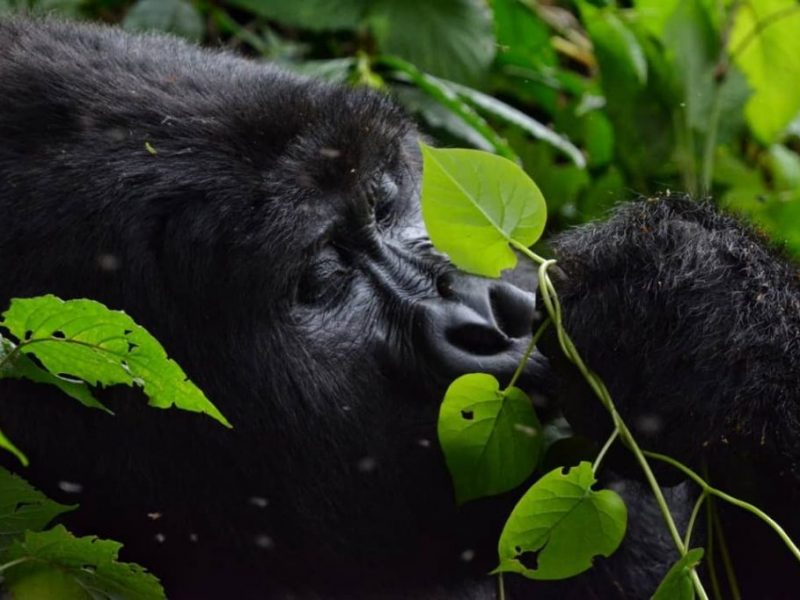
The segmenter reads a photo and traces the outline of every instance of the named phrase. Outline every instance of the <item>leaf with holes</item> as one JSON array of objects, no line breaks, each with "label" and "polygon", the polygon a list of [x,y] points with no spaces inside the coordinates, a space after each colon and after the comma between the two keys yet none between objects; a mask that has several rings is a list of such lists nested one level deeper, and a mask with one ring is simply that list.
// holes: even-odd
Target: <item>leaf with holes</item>
[{"label": "leaf with holes", "polygon": [[691,571],[699,564],[703,557],[705,551],[701,548],[696,548],[689,551],[672,566],[653,595],[652,600],[694,600],[695,596],[695,592],[691,577]]},{"label": "leaf with holes", "polygon": [[0,551],[4,549],[16,538],[21,538],[26,530],[38,531],[45,527],[58,515],[76,509],[76,505],[68,506],[52,501],[21,478],[0,467]]},{"label": "leaf with holes", "polygon": [[[93,396],[88,385],[82,381],[61,378],[39,367],[32,359],[21,352],[14,353],[16,345],[0,335],[0,360],[3,364],[0,368],[0,378],[25,379],[38,383],[43,383],[57,387],[64,393],[88,407],[100,409],[112,415],[112,412]],[[7,356],[8,360],[4,361]]]},{"label": "leaf with holes", "polygon": [[583,462],[566,472],[559,468],[545,475],[530,488],[516,505],[505,525],[499,541],[500,564],[494,572],[517,572],[531,579],[552,580],[569,578],[591,568],[593,557],[600,555],[608,557],[616,550],[624,536],[627,523],[627,509],[618,494],[609,490],[594,491],[590,488],[596,482],[590,462]]},{"label": "leaf with holes", "polygon": [[58,598],[62,600],[159,600],[165,598],[164,592],[158,580],[138,564],[117,562],[118,553],[122,545],[115,541],[101,540],[93,536],[76,538],[61,525],[43,532],[27,532],[23,541],[17,541],[9,548],[4,557],[8,564],[15,561],[20,562],[4,570],[4,585],[16,600],[37,600],[41,598]]},{"label": "leaf with holes", "polygon": [[437,149],[422,144],[424,164],[422,195],[422,209],[424,221],[430,237],[436,247],[447,254],[456,265],[469,272],[490,277],[499,277],[502,270],[515,267],[518,258],[509,246],[512,242],[527,247],[537,241],[543,232],[546,219],[546,205],[540,190],[521,168],[504,158],[476,150],[458,149]]},{"label": "leaf with holes", "polygon": [[18,339],[18,350],[27,355],[33,355],[46,370],[62,379],[79,380],[93,386],[105,386],[121,384],[141,386],[151,406],[159,408],[177,407],[183,410],[205,413],[226,426],[230,426],[227,420],[193,383],[189,381],[181,368],[168,357],[158,341],[123,312],[110,310],[98,302],[87,300],[64,301],[50,295],[28,299],[13,299],[0,324]]},{"label": "leaf with holes", "polygon": [[541,454],[542,445],[541,426],[536,416],[530,400],[523,391],[515,387],[501,391],[497,380],[489,374],[475,373],[461,376],[450,385],[440,408],[438,424],[438,435],[453,481],[458,503],[462,503],[472,499],[502,493],[520,485],[533,471]]}]

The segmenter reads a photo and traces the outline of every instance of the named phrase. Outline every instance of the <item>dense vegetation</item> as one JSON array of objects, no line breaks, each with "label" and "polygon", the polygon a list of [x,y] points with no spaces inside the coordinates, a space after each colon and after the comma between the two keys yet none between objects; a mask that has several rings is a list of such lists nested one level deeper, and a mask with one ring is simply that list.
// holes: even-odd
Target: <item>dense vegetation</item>
[{"label": "dense vegetation", "polygon": [[485,149],[519,161],[541,188],[551,208],[550,228],[560,228],[600,216],[611,204],[637,195],[676,189],[713,197],[722,205],[744,212],[779,242],[800,253],[800,158],[800,91],[795,83],[800,77],[800,7],[795,0],[547,0],[443,0],[373,1],[197,0],[0,0],[0,12],[26,9],[122,23],[125,28],[164,30],[209,44],[226,46],[328,79],[385,89],[417,115],[441,143]]},{"label": "dense vegetation", "polygon": [[[800,256],[800,71],[800,5],[793,0],[665,0],[542,2],[515,0],[441,0],[258,1],[118,0],[0,0],[0,12],[30,10],[121,23],[127,29],[164,31],[283,63],[288,68],[329,80],[373,87],[394,95],[441,143],[487,150],[518,163],[539,186],[525,201],[535,203],[547,198],[548,228],[559,229],[601,216],[613,204],[635,195],[684,190],[748,215],[778,243]],[[141,385],[157,407],[159,377],[173,376],[168,385],[189,385],[183,408],[222,417],[166,358],[157,343],[130,321],[112,323],[121,346],[111,360],[92,362],[97,356],[64,353],[72,334],[58,324],[72,317],[54,298],[13,305],[2,324],[14,339],[0,338],[0,377],[25,377],[56,386],[88,406],[101,408],[84,383]],[[61,526],[40,532],[55,515],[72,508],[51,502],[10,473],[0,470],[0,521],[12,523],[0,545],[5,582],[22,599],[52,589],[65,597],[80,597],[80,586],[104,586],[109,597],[161,597],[159,584],[136,566],[115,563],[118,544],[71,537]],[[514,445],[520,471],[509,481],[492,481],[502,451],[491,447],[481,468],[490,476],[475,479],[475,461],[448,451],[476,394],[494,402],[492,417],[501,427],[503,411],[513,412],[509,432],[521,422],[540,427],[523,392],[474,375],[453,388],[443,407],[440,436],[461,502],[518,486],[535,468],[540,450],[531,437],[507,435],[494,438]],[[592,555],[613,553],[625,531],[625,508],[612,492],[591,490],[607,446],[593,464],[583,463],[568,474],[556,470],[544,476],[522,500],[510,519],[533,519],[537,492],[567,477],[584,491],[579,503],[613,516],[613,530],[605,539],[587,540],[574,533],[585,528],[580,521],[566,525],[569,551],[540,562],[549,578],[567,577],[590,567]],[[501,232],[498,256],[473,248],[444,248],[426,215],[433,239],[463,269],[494,276],[513,259],[508,244],[525,253],[545,227],[543,202],[540,214],[522,239],[518,230]],[[702,550],[690,550],[691,526],[683,541],[674,535],[682,558],[670,574],[659,598],[691,597],[705,593],[692,568],[702,557]],[[541,266],[540,285],[565,353],[581,366],[580,357],[559,324],[557,297],[546,272],[550,262],[527,252]],[[615,429],[608,446],[620,435],[648,471],[644,455],[617,414],[602,383],[584,365],[581,369],[614,419]],[[528,542],[503,533],[498,571],[527,572],[515,555]],[[135,373],[135,354],[148,351],[164,363],[155,372]],[[93,305],[73,304],[84,319],[128,319]],[[43,310],[54,323],[38,340],[29,313]],[[690,472],[703,491],[698,508],[708,496],[727,497]],[[0,444],[24,461],[22,452],[0,434]],[[45,369],[26,359],[27,348],[39,341],[35,355]],[[508,181],[523,186],[521,175],[509,173]],[[457,224],[443,237],[459,239]],[[778,527],[791,552],[800,552]],[[457,154],[447,171],[458,173]],[[438,226],[451,226],[446,214]],[[134,344],[126,338],[142,332]],[[744,508],[766,518],[756,507]],[[60,555],[46,554],[57,545]],[[427,151],[426,168],[435,151]],[[649,456],[674,464],[669,457]]]}]

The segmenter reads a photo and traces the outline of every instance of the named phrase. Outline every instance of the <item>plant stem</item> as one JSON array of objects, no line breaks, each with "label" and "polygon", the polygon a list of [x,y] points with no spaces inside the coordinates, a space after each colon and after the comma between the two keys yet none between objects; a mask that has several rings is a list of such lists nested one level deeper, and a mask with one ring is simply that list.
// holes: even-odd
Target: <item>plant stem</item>
[{"label": "plant stem", "polygon": [[719,82],[714,85],[709,127],[704,142],[701,173],[701,183],[700,192],[705,195],[710,195],[712,179],[714,170],[714,157],[716,149],[721,111],[721,87],[724,82]]},{"label": "plant stem", "polygon": [[536,345],[543,334],[552,321],[549,316],[540,326],[532,337],[522,359],[519,363],[512,377],[504,391],[507,391],[514,386],[516,382],[521,375],[523,370],[535,348]]},{"label": "plant stem", "polygon": [[613,443],[619,435],[619,431],[616,427],[606,442],[599,452],[592,466],[592,470],[596,477],[596,475],[600,465],[607,452]]},{"label": "plant stem", "polygon": [[714,548],[714,535],[712,517],[713,498],[709,498],[706,504],[707,510],[707,541],[706,545],[707,551],[706,558],[706,562],[708,569],[715,600],[723,600],[713,554]]},{"label": "plant stem", "polygon": [[[607,388],[599,377],[587,367],[563,326],[561,306],[555,289],[547,273],[548,268],[556,263],[554,259],[547,260],[537,255],[521,243],[512,240],[511,245],[539,265],[539,290],[548,313],[555,325],[560,345],[565,355],[578,369],[610,414],[619,437],[632,452],[643,471],[653,493],[674,544],[681,556],[685,556],[687,551],[662,491],[642,450],[619,414]],[[709,600],[695,569],[691,569],[691,578],[696,591],[701,600]]]},{"label": "plant stem", "polygon": [[717,507],[712,505],[711,515],[713,522],[713,532],[717,539],[720,549],[720,554],[727,579],[730,592],[733,600],[741,600],[741,594],[733,565],[728,548],[727,542],[724,534],[724,530]]},{"label": "plant stem", "polygon": [[4,564],[0,565],[0,573],[2,573],[9,569],[14,567],[25,562],[32,560],[32,557],[26,556],[8,562]]},{"label": "plant stem", "polygon": [[684,538],[684,544],[687,549],[691,547],[691,539],[693,530],[699,511],[707,497],[707,492],[702,491],[697,500],[692,511]]},{"label": "plant stem", "polygon": [[505,592],[504,581],[502,572],[497,574],[498,580],[497,579],[498,589],[498,600],[505,600],[506,597]]},{"label": "plant stem", "polygon": [[644,454],[649,457],[671,465],[681,471],[696,483],[707,493],[745,510],[752,513],[770,526],[784,542],[792,554],[800,561],[800,549],[791,539],[782,527],[768,515],[757,507],[749,503],[734,497],[713,487],[690,468],[676,460],[668,456],[653,452],[645,451]]}]

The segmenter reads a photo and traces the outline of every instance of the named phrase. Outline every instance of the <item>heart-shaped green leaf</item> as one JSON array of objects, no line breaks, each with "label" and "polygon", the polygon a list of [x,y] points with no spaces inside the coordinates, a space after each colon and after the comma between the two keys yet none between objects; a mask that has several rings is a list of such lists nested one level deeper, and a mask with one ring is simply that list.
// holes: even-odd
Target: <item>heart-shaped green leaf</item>
[{"label": "heart-shaped green leaf", "polygon": [[499,541],[500,564],[494,572],[516,572],[532,579],[550,580],[563,579],[576,575],[590,568],[594,555],[611,556],[623,539],[627,524],[627,510],[620,496],[611,490],[594,491],[590,488],[596,481],[590,463],[582,461],[579,465],[565,472],[560,468],[551,471],[534,484],[517,503],[505,525]]},{"label": "heart-shaped green leaf", "polygon": [[702,560],[704,553],[703,548],[696,548],[689,551],[672,566],[659,586],[651,600],[694,600],[695,596],[695,592],[693,584],[691,580],[691,571]]},{"label": "heart-shaped green leaf", "polygon": [[450,385],[440,409],[438,435],[454,484],[457,500],[460,504],[472,499],[505,492],[522,483],[533,471],[540,457],[542,445],[541,428],[530,400],[522,390],[514,387],[501,391],[497,380],[489,374],[477,373],[461,376]]},{"label": "heart-shaped green leaf", "polygon": [[437,248],[447,254],[456,265],[469,272],[490,277],[498,277],[502,270],[516,266],[517,259],[509,244],[513,241],[525,247],[532,245],[542,234],[546,220],[546,205],[540,190],[522,169],[507,159],[477,150],[457,149],[437,149],[422,145],[424,164],[422,195],[422,212],[430,238]]}]

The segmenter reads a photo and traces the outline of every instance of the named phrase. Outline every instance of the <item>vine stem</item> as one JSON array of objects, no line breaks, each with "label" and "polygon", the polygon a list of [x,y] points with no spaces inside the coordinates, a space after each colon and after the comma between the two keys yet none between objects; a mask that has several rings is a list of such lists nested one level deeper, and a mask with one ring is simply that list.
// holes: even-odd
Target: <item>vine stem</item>
[{"label": "vine stem", "polygon": [[619,431],[616,427],[604,445],[599,452],[592,466],[592,472],[596,475],[599,468],[605,455],[613,443],[617,438],[619,434]]},{"label": "vine stem", "polygon": [[[546,271],[557,262],[552,259],[543,259],[524,245],[514,240],[510,240],[511,245],[527,257],[539,265],[539,291],[549,315],[555,325],[559,343],[566,357],[576,366],[609,413],[620,438],[634,455],[642,470],[654,496],[673,542],[681,556],[685,556],[687,551],[665,498],[646,457],[617,410],[608,390],[600,378],[587,367],[562,324],[562,311],[555,289]],[[701,600],[709,600],[696,569],[691,569],[692,584]]]},{"label": "vine stem", "polygon": [[509,383],[504,391],[507,391],[514,386],[518,379],[521,375],[531,355],[535,349],[536,345],[543,334],[552,321],[549,316],[540,326],[530,341],[522,359],[518,365]]},{"label": "vine stem", "polygon": [[4,564],[0,565],[0,573],[2,573],[9,569],[10,569],[20,564],[33,560],[30,556],[26,556],[8,562]]},{"label": "vine stem", "polygon": [[691,539],[695,523],[700,510],[707,497],[707,493],[703,490],[695,503],[687,527],[684,538],[684,544],[687,549],[690,547]]},{"label": "vine stem", "polygon": [[791,539],[782,527],[773,519],[756,506],[732,496],[710,485],[700,476],[687,466],[668,456],[650,451],[644,451],[645,455],[656,460],[669,464],[682,472],[696,483],[705,493],[719,498],[729,503],[753,514],[770,526],[778,535],[785,544],[791,553],[800,561],[800,549]]}]

